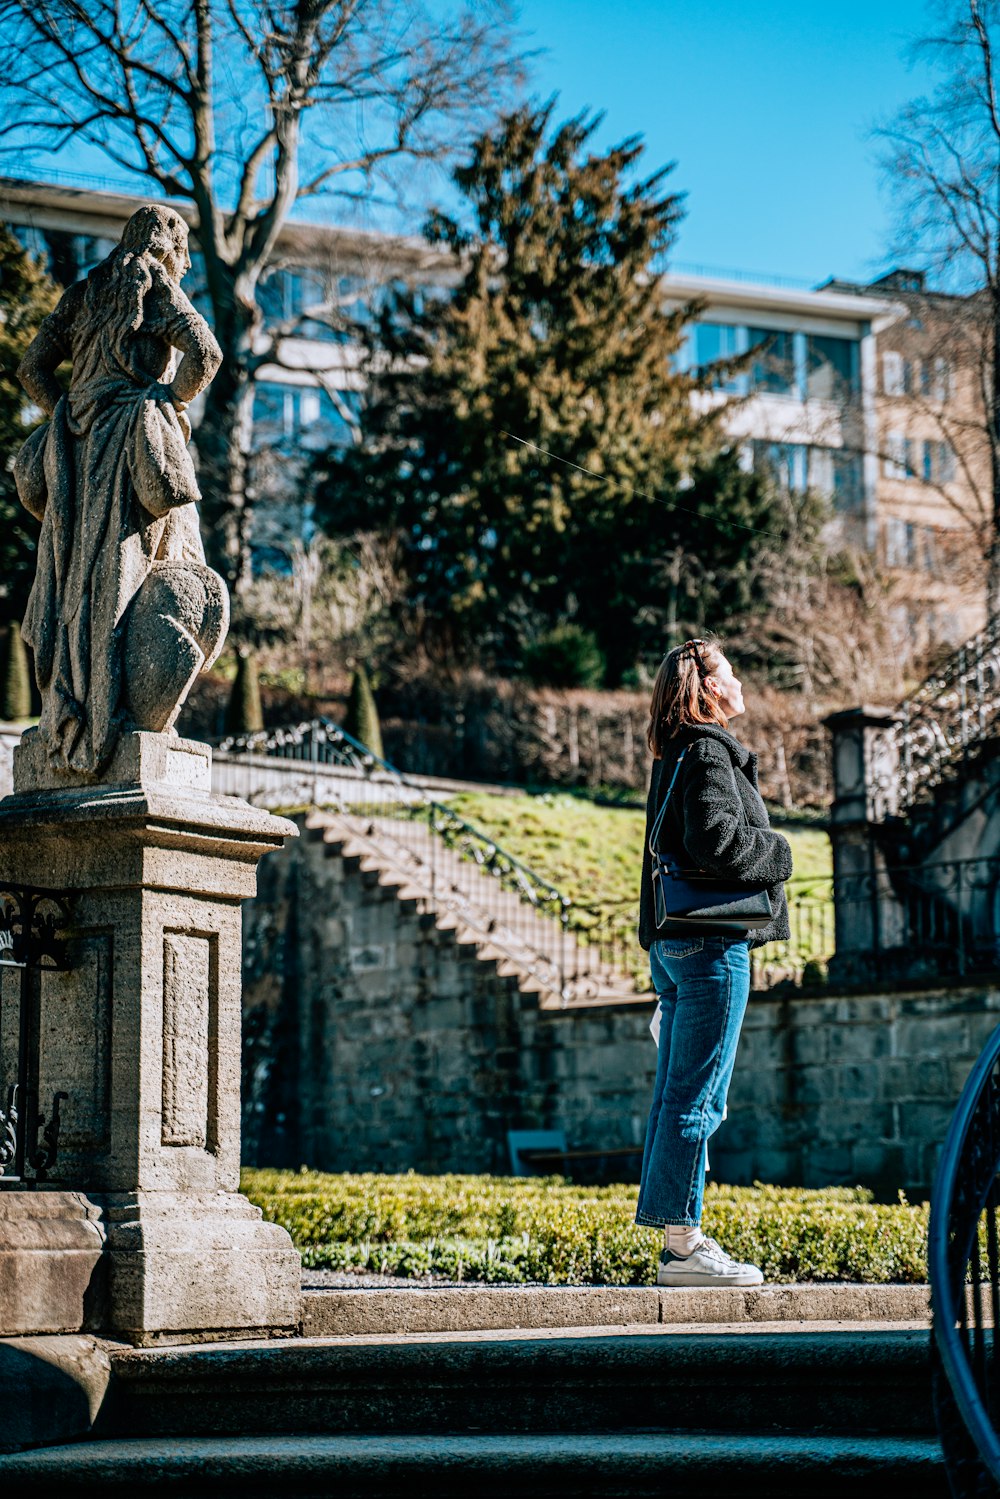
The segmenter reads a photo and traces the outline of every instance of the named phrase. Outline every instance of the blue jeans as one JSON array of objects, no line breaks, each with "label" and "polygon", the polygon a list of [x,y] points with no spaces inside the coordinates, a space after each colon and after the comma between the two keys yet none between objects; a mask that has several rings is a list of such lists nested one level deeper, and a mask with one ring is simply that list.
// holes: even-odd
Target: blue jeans
[{"label": "blue jeans", "polygon": [[674,1225],[697,1226],[701,1220],[707,1141],[722,1121],[750,987],[749,945],[745,939],[707,936],[656,940],[650,954],[652,980],[659,998],[661,1014],[657,1072],[644,1149],[636,1223],[653,1226]]}]

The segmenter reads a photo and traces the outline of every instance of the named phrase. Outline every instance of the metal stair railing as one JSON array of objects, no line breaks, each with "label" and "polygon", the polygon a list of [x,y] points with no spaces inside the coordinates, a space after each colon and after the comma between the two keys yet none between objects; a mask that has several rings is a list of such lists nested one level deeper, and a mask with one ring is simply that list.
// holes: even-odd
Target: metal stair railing
[{"label": "metal stair railing", "polygon": [[905,815],[916,803],[929,797],[934,787],[949,779],[976,749],[996,732],[1000,718],[1000,617],[996,617],[982,632],[965,643],[940,670],[929,676],[919,689],[897,707],[897,721],[885,730],[896,782],[895,796],[887,802],[899,816]]},{"label": "metal stair railing", "polygon": [[[291,807],[297,803],[335,807],[349,831],[396,871],[400,878],[425,894],[438,913],[449,913],[566,1004],[612,991],[625,995],[641,990],[627,932],[632,923],[623,917],[624,902],[608,902],[594,907],[579,905],[483,831],[461,817],[437,795],[355,739],[330,719],[319,718],[275,729],[216,740],[214,763],[217,788],[255,799]],[[464,879],[456,859],[473,866],[492,883],[487,900],[480,881]],[[269,773],[275,761],[294,762],[278,776]],[[425,827],[426,839],[413,834]]]},{"label": "metal stair railing", "polygon": [[933,1318],[932,1359],[936,1415],[953,1495],[960,1499],[1000,1493],[1000,1342],[996,1337],[1000,1318],[1000,1248],[997,1219],[1000,1204],[1000,1026],[989,1039],[966,1082],[946,1136],[932,1194],[928,1254]]}]

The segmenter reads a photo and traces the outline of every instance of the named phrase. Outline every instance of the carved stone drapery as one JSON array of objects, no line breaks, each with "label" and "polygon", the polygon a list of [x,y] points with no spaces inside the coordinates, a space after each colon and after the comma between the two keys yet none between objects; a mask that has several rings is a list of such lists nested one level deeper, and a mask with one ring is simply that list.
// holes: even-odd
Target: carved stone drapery
[{"label": "carved stone drapery", "polygon": [[[25,389],[50,418],[23,445],[14,472],[22,504],[41,522],[36,575],[22,631],[33,652],[42,708],[37,734],[53,767],[69,776],[97,778],[108,764],[123,730],[168,730],[197,675],[213,663],[226,637],[229,609],[225,583],[205,564],[196,506],[200,495],[190,452],[186,405],[207,386],[222,360],[210,328],[182,291],[180,281],[189,264],[186,223],[173,209],[149,206],[132,214],[118,247],[87,278],[68,289],[26,352],[18,373]],[[65,394],[54,372],[67,359],[73,367]]]}]

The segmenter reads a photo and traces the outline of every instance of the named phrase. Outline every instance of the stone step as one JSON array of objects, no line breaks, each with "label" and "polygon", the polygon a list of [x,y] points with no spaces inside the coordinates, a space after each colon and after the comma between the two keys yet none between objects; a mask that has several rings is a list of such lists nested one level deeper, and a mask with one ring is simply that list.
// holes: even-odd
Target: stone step
[{"label": "stone step", "polygon": [[660,1288],[653,1286],[423,1286],[402,1281],[396,1286],[347,1287],[322,1285],[325,1272],[303,1272],[303,1331],[309,1337],[339,1337],[351,1335],[541,1330],[566,1328],[678,1326],[727,1329],[793,1323],[829,1326],[888,1324],[930,1327],[930,1291],[928,1285],[792,1284],[745,1288]]},{"label": "stone step", "polygon": [[[911,1499],[947,1499],[948,1487],[938,1444],[935,1438],[791,1437],[712,1435],[572,1435],[511,1436],[422,1434],[405,1436],[250,1436],[237,1438],[126,1439],[77,1443],[0,1458],[0,1487],[6,1499],[24,1496],[132,1496],[146,1488],[185,1499],[212,1499],[238,1493],[241,1499],[273,1499],[278,1493],[294,1493],[298,1499],[398,1499],[401,1494],[488,1498],[550,1499],[553,1492],[610,1499],[687,1491],[704,1499],[832,1499],[881,1499],[897,1490]],[[644,1404],[656,1401],[658,1392],[645,1390]]]},{"label": "stone step", "polygon": [[458,1433],[559,1435],[627,1432],[908,1436],[933,1435],[927,1330],[868,1325],[819,1331],[801,1325],[793,1329],[743,1328],[711,1331],[668,1327],[359,1337],[112,1351],[110,1385],[94,1430],[96,1436],[226,1436],[296,1431],[330,1435]]}]

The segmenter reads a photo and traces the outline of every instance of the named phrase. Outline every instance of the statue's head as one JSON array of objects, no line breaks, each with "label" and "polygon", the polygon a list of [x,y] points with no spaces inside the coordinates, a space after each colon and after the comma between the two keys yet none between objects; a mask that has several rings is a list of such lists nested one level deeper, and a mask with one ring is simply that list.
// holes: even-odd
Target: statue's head
[{"label": "statue's head", "polygon": [[124,253],[148,254],[161,263],[171,279],[179,282],[191,264],[188,246],[188,226],[180,214],[172,208],[156,205],[147,205],[136,211],[126,223],[119,248]]}]

